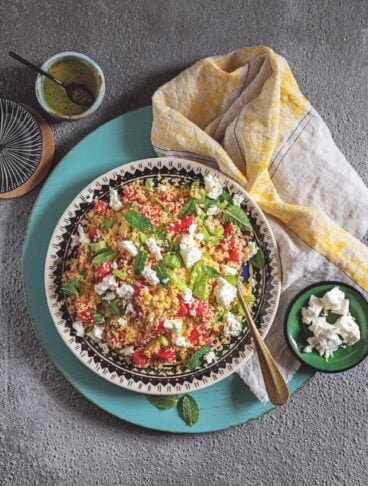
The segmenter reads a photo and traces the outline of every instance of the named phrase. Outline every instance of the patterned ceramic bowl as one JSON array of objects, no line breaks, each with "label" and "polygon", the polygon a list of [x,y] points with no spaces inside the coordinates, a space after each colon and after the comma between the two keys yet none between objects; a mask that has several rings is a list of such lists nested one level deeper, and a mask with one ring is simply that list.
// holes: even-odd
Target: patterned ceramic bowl
[{"label": "patterned ceramic bowl", "polygon": [[[272,324],[278,305],[280,290],[280,273],[277,247],[269,225],[260,209],[241,187],[225,175],[206,166],[191,161],[169,158],[149,159],[133,162],[117,168],[101,176],[89,184],[71,203],[64,213],[57,225],[50,242],[45,265],[45,289],[50,312],[58,332],[71,351],[89,368],[102,377],[119,386],[142,393],[166,395],[193,391],[210,385],[228,376],[248,360],[254,351],[248,331],[237,337],[231,338],[231,342],[216,351],[216,359],[214,363],[191,370],[186,368],[179,372],[168,365],[160,370],[149,367],[137,368],[132,364],[125,361],[123,356],[112,350],[107,351],[95,341],[87,337],[78,337],[72,326],[73,320],[69,311],[62,288],[61,278],[68,261],[73,255],[72,238],[85,214],[93,206],[92,199],[108,199],[110,188],[121,187],[135,179],[144,179],[156,176],[185,179],[191,181],[213,173],[232,195],[238,194],[244,197],[243,207],[247,210],[249,219],[252,224],[257,242],[265,254],[266,264],[262,270],[254,270],[253,278],[255,282],[254,289],[256,300],[254,307],[254,317],[262,337],[266,335]],[[62,264],[55,266],[56,259],[62,259]]]}]

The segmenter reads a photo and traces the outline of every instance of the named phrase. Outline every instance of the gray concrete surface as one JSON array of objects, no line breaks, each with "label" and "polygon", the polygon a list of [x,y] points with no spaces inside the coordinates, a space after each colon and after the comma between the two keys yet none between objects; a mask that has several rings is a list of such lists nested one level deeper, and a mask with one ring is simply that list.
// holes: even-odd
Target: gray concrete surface
[{"label": "gray concrete surface", "polygon": [[[367,360],[351,371],[337,375],[318,375],[286,406],[248,424],[211,434],[180,436],[149,431],[114,418],[87,401],[59,374],[40,346],[33,332],[24,300],[21,277],[21,251],[26,225],[38,190],[21,199],[0,202],[1,285],[0,338],[0,485],[148,485],[362,485],[366,484],[367,426]],[[263,44],[270,46],[287,58],[302,89],[327,122],[338,145],[367,183],[368,6],[366,1],[230,0],[149,0],[102,0],[98,1],[78,0],[0,0],[0,94],[36,106],[32,75],[5,55],[10,48],[38,63],[63,50],[80,50],[98,61],[106,74],[107,96],[99,113],[89,120],[71,124],[51,121],[56,141],[56,163],[79,140],[97,126],[117,115],[149,103],[154,90],[181,70],[204,56],[228,52],[238,47]]]}]

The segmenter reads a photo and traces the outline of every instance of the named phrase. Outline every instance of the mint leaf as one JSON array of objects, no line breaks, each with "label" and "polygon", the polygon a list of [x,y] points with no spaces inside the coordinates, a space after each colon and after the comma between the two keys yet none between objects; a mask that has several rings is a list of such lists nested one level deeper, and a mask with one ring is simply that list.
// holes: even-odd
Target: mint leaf
[{"label": "mint leaf", "polygon": [[258,269],[262,269],[265,265],[265,257],[264,253],[260,247],[258,247],[258,250],[256,254],[250,258],[249,262],[255,267]]},{"label": "mint leaf", "polygon": [[65,294],[65,295],[70,296],[74,295],[79,298],[79,283],[77,279],[72,278],[67,281],[63,283],[61,287]]},{"label": "mint leaf", "polygon": [[55,259],[53,263],[54,267],[56,267],[60,265],[62,263],[63,259],[64,258],[60,257],[56,259]]},{"label": "mint leaf", "polygon": [[184,395],[179,404],[180,406],[180,412],[183,419],[188,426],[192,426],[198,421],[199,413],[199,408],[196,401],[192,396],[188,395]]},{"label": "mint leaf", "polygon": [[116,220],[116,218],[115,217],[111,217],[111,218],[102,222],[101,227],[104,230],[108,230],[115,224]]},{"label": "mint leaf", "polygon": [[224,189],[220,197],[220,199],[230,205],[233,205],[233,201],[231,196],[228,191]]},{"label": "mint leaf", "polygon": [[137,255],[134,258],[133,263],[133,267],[134,273],[139,276],[142,272],[144,268],[147,258],[147,252],[143,251],[139,251]]},{"label": "mint leaf", "polygon": [[169,286],[169,282],[170,276],[167,270],[163,264],[156,264],[155,269],[156,272],[162,286],[167,289]]},{"label": "mint leaf", "polygon": [[203,267],[204,273],[213,278],[219,278],[223,276],[219,272],[213,268],[209,266],[206,265]]},{"label": "mint leaf", "polygon": [[116,255],[116,251],[113,250],[109,248],[104,248],[97,252],[92,259],[92,262],[96,264],[100,264],[105,263],[114,259]]},{"label": "mint leaf", "polygon": [[104,321],[104,317],[100,314],[98,313],[94,313],[93,315],[95,322],[100,323],[102,323]]},{"label": "mint leaf", "polygon": [[223,213],[223,220],[230,223],[237,224],[242,231],[247,231],[251,232],[253,229],[251,223],[246,215],[240,207],[234,205],[230,205]]},{"label": "mint leaf", "polygon": [[194,353],[190,358],[187,363],[186,366],[190,369],[194,369],[202,365],[202,360],[204,355],[211,351],[211,347],[209,346],[204,346],[195,351]]},{"label": "mint leaf", "polygon": [[156,407],[160,409],[168,409],[176,407],[178,403],[179,398],[178,395],[165,396],[147,395],[146,396],[147,400],[153,405]]},{"label": "mint leaf", "polygon": [[127,210],[124,214],[124,216],[128,223],[130,224],[141,231],[152,231],[153,229],[152,222],[151,224],[150,220],[136,210],[132,209],[131,210]]},{"label": "mint leaf", "polygon": [[183,216],[185,216],[196,213],[196,203],[194,199],[190,198],[184,205],[182,209],[181,214]]},{"label": "mint leaf", "polygon": [[110,302],[108,306],[109,309],[112,314],[119,316],[121,315],[121,312],[119,308],[116,303]]}]

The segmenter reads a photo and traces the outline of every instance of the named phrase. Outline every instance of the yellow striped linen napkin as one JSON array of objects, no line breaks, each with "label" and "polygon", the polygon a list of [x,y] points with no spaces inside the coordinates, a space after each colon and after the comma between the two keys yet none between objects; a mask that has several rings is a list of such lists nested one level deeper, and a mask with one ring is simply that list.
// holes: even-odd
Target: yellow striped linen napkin
[{"label": "yellow striped linen napkin", "polygon": [[[153,111],[152,142],[158,156],[176,156],[214,165],[243,186],[267,215],[278,244],[283,274],[282,291],[279,309],[266,342],[288,381],[296,371],[298,364],[287,349],[283,335],[283,320],[286,308],[293,295],[308,284],[321,280],[337,280],[350,283],[368,291],[368,248],[359,241],[366,234],[368,227],[368,189],[336,146],[326,125],[307,99],[303,96],[285,59],[267,47],[240,48],[229,54],[212,57],[201,60],[158,89],[153,97]],[[267,400],[257,357],[255,355],[240,369],[239,374],[261,401]]]}]

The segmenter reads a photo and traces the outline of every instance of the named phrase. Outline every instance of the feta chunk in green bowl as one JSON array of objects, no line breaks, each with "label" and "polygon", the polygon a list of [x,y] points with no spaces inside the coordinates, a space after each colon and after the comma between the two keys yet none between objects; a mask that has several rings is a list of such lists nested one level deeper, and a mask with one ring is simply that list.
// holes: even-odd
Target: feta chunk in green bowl
[{"label": "feta chunk in green bowl", "polygon": [[355,366],[368,356],[368,302],[358,290],[347,284],[335,281],[326,281],[313,284],[299,292],[292,300],[286,313],[284,330],[286,341],[290,349],[297,359],[318,371],[331,373],[345,371]]}]

